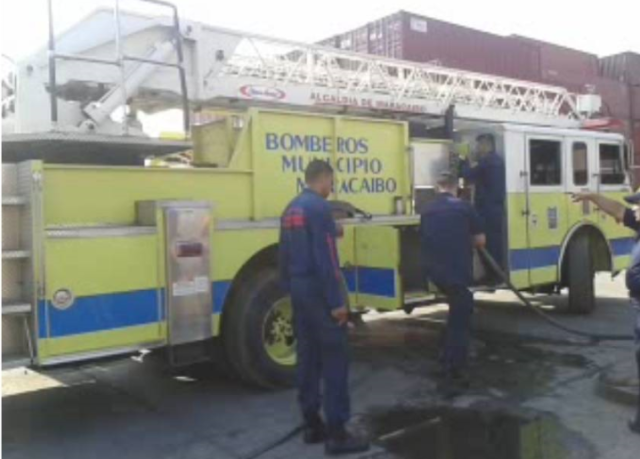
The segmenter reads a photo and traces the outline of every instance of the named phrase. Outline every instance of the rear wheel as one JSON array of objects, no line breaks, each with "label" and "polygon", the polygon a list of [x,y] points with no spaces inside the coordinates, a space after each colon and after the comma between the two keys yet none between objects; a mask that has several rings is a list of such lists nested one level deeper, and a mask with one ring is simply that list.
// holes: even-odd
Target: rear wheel
[{"label": "rear wheel", "polygon": [[269,388],[292,385],[294,381],[296,357],[290,296],[284,294],[278,282],[278,274],[276,268],[268,267],[260,270],[242,284],[223,323],[224,344],[228,358],[243,380],[251,384]]},{"label": "rear wheel", "polygon": [[594,278],[595,272],[593,254],[589,243],[589,239],[585,234],[574,239],[570,244],[568,248],[568,255],[566,276],[569,293],[567,312],[574,314],[590,314],[595,308],[595,293]]}]

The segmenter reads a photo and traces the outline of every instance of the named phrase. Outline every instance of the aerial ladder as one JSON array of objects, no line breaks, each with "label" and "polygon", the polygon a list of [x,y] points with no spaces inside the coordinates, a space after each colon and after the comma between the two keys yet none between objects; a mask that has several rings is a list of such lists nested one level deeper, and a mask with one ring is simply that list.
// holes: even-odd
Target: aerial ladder
[{"label": "aerial ladder", "polygon": [[[173,4],[157,0],[141,0],[170,10],[172,15],[158,16],[122,11],[117,0],[113,9],[99,9],[68,30],[56,35],[51,14],[49,46],[17,64],[15,72],[17,83],[3,103],[3,125],[5,161],[26,159],[25,154],[67,162],[105,161],[118,163],[133,158],[183,149],[188,145],[189,123],[198,119],[198,112],[209,107],[241,107],[261,105],[311,111],[333,111],[372,116],[419,120],[441,120],[448,108],[453,106],[456,119],[486,122],[505,122],[535,125],[579,128],[599,109],[599,98],[594,95],[576,95],[560,87],[369,55],[223,29],[197,22],[180,20]],[[186,143],[176,139],[160,141],[145,134],[137,117],[138,112],[156,113],[170,109],[181,109]]]}]

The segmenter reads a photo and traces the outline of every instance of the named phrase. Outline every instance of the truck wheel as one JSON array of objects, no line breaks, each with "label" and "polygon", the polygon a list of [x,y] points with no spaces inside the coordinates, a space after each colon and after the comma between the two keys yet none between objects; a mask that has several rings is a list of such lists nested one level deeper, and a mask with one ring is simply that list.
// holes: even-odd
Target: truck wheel
[{"label": "truck wheel", "polygon": [[574,314],[589,314],[595,309],[595,299],[594,276],[595,273],[593,257],[589,242],[589,238],[583,235],[578,237],[571,242],[568,248],[567,282],[569,293],[567,312]]},{"label": "truck wheel", "polygon": [[296,352],[292,318],[292,308],[290,297],[285,295],[280,287],[277,270],[273,268],[265,268],[244,282],[230,307],[229,312],[223,323],[223,332],[225,347],[229,359],[243,380],[251,384],[267,388],[289,386],[293,384],[295,376]]}]

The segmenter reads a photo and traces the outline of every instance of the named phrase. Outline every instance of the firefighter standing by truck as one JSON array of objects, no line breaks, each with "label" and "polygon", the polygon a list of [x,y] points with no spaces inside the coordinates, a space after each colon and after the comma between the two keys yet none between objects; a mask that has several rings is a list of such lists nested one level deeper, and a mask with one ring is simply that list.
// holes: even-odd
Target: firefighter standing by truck
[{"label": "firefighter standing by truck", "polygon": [[[640,196],[640,192],[626,197],[625,200],[636,207],[632,209],[627,208],[621,203],[598,194],[585,192],[573,194],[573,201],[580,202],[586,201],[591,202],[603,211],[636,232],[636,238],[640,238]],[[639,380],[640,378],[640,240],[636,239],[634,247],[631,253],[631,263],[626,273],[626,286],[629,291],[630,303],[636,312],[635,325],[636,348],[635,357]],[[629,429],[639,435],[640,433],[640,394],[639,392],[637,409],[635,418],[629,422]]]},{"label": "firefighter standing by truck", "polygon": [[[347,336],[348,310],[342,290],[342,278],[336,247],[337,230],[327,199],[333,188],[333,170],[327,162],[313,159],[305,169],[305,180],[307,187],[287,206],[281,219],[281,230],[279,250],[279,267],[284,289],[292,295],[294,327],[297,344],[297,371],[298,397],[305,423],[303,434],[305,443],[319,443],[325,441],[326,452],[330,454],[344,454],[368,450],[369,443],[352,435],[344,428],[350,417],[350,406],[348,382],[348,345]],[[324,409],[326,427],[319,414],[321,401]],[[321,383],[325,391],[321,396]]]},{"label": "firefighter standing by truck", "polygon": [[486,241],[480,217],[470,204],[457,197],[457,178],[448,172],[442,172],[437,182],[439,194],[421,216],[420,230],[423,268],[428,281],[432,281],[447,298],[449,305],[449,313],[445,330],[444,345],[441,353],[442,373],[439,389],[444,396],[455,396],[465,389],[468,383],[465,373],[470,337],[470,320],[474,305],[473,295],[469,288],[473,279],[473,247],[483,247]]},{"label": "firefighter standing by truck", "polygon": [[[506,176],[504,160],[497,154],[495,147],[495,137],[491,134],[481,134],[476,138],[478,153],[478,163],[472,168],[467,158],[462,158],[460,165],[460,176],[475,185],[474,205],[483,222],[487,241],[487,251],[500,266],[504,266],[503,246],[504,242],[504,229],[506,189]],[[496,281],[492,277],[490,281]]]}]

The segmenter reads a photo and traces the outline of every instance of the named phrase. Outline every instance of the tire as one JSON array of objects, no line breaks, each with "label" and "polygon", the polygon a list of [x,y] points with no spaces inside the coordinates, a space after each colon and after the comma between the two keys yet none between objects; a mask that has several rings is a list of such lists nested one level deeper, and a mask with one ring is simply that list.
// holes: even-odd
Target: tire
[{"label": "tire", "polygon": [[585,234],[574,239],[570,244],[568,248],[568,264],[566,273],[569,292],[567,311],[572,314],[590,314],[596,307],[595,296],[594,277],[595,273],[593,255],[589,242],[589,239]]},{"label": "tire", "polygon": [[271,267],[260,270],[240,285],[239,291],[230,305],[230,309],[224,319],[223,326],[224,347],[229,361],[242,379],[249,384],[265,388],[287,387],[293,385],[295,377],[295,344],[293,333],[291,300],[280,288],[277,270]]}]

